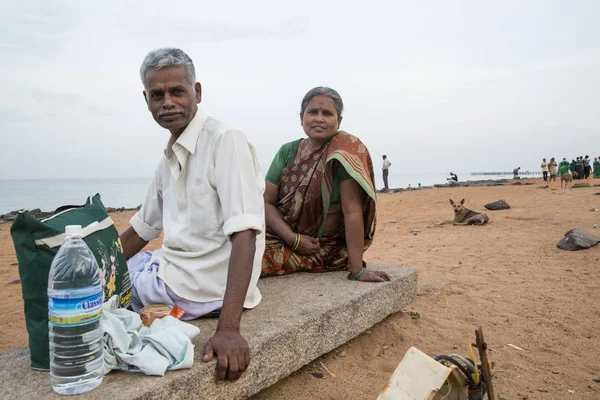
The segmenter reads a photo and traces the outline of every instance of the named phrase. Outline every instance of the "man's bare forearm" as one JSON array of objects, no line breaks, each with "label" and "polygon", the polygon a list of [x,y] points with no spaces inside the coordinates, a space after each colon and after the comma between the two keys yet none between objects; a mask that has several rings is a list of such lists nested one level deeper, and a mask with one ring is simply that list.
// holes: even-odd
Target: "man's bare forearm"
[{"label": "man's bare forearm", "polygon": [[136,254],[147,245],[148,241],[146,241],[140,237],[134,229],[130,226],[125,232],[120,235],[120,239],[121,243],[126,260],[128,260]]},{"label": "man's bare forearm", "polygon": [[256,249],[256,232],[252,230],[248,230],[235,233],[231,236],[232,247],[228,271],[226,288],[221,313],[218,324],[217,330],[224,330],[231,329],[239,331],[241,316],[245,299],[252,274],[254,260]]}]

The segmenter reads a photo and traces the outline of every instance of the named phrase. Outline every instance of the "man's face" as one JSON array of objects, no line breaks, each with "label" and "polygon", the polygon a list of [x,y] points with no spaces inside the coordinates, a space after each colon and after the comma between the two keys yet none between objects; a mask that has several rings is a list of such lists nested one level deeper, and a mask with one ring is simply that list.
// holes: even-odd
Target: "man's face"
[{"label": "man's face", "polygon": [[171,131],[171,134],[177,137],[181,134],[196,114],[197,106],[201,101],[201,88],[200,83],[196,82],[194,86],[188,80],[185,68],[182,64],[177,66],[167,67],[157,70],[149,70],[146,74],[146,86],[144,91],[144,95],[148,108],[156,122],[162,127]]}]

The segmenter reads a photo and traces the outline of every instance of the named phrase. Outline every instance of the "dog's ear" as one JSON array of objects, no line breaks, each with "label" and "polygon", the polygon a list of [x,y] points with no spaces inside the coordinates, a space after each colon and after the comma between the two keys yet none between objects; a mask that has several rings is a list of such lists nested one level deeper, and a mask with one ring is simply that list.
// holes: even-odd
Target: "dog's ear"
[{"label": "dog's ear", "polygon": [[461,205],[464,205],[465,199],[463,198],[460,202]]},{"label": "dog's ear", "polygon": [[454,201],[451,199],[449,199],[449,203],[453,206],[454,205]]}]

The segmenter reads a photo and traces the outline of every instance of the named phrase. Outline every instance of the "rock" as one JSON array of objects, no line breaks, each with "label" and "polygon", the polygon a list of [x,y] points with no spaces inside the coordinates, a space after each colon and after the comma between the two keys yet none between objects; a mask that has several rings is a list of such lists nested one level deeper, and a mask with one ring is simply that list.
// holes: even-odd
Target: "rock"
[{"label": "rock", "polygon": [[553,374],[560,374],[560,371],[553,370],[552,373]]},{"label": "rock", "polygon": [[536,188],[541,189],[545,189],[549,188],[549,185],[545,185],[543,186],[539,186]]},{"label": "rock", "polygon": [[390,224],[394,224],[398,222],[395,220],[390,220],[385,223]]},{"label": "rock", "polygon": [[577,183],[571,186],[573,187],[570,188],[588,188],[592,186],[588,185],[590,184],[586,182],[584,183]]},{"label": "rock", "polygon": [[[516,182],[511,183],[514,185],[522,185],[522,182],[518,181]],[[520,178],[516,178],[514,179],[518,179]]]},{"label": "rock", "polygon": [[21,280],[19,279],[14,280],[7,283],[9,284],[20,284],[21,282]]},{"label": "rock", "polygon": [[593,378],[592,380],[597,383],[600,383],[600,378]]},{"label": "rock", "polygon": [[346,355],[347,355],[345,351],[343,351],[339,353],[339,356],[342,357],[346,357]]},{"label": "rock", "polygon": [[572,251],[591,248],[599,243],[600,239],[595,236],[584,231],[580,229],[574,229],[567,232],[563,238],[556,244],[560,249]]},{"label": "rock", "polygon": [[315,372],[310,374],[312,375],[312,376],[316,378],[320,379],[324,378],[324,374],[322,373]]},{"label": "rock", "polygon": [[595,193],[595,195],[600,195],[600,192],[596,192],[598,193]]},{"label": "rock", "polygon": [[547,389],[543,388],[539,388],[537,389],[539,392],[546,393],[549,391]]},{"label": "rock", "polygon": [[30,210],[30,213],[35,215],[36,214],[43,212],[40,210],[42,209],[37,208],[36,209]]},{"label": "rock", "polygon": [[493,202],[485,205],[485,208],[489,210],[503,210],[510,209],[510,206],[503,200],[498,200],[500,201]]}]

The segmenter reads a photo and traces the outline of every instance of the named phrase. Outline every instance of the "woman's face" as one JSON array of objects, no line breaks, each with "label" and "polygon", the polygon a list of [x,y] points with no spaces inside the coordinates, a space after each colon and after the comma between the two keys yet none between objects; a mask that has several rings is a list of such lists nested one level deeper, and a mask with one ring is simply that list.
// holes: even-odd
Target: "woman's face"
[{"label": "woman's face", "polygon": [[337,134],[339,126],[338,115],[336,110],[334,101],[329,97],[322,95],[316,95],[309,102],[301,118],[301,122],[306,135],[310,138],[317,141],[327,141]]}]

